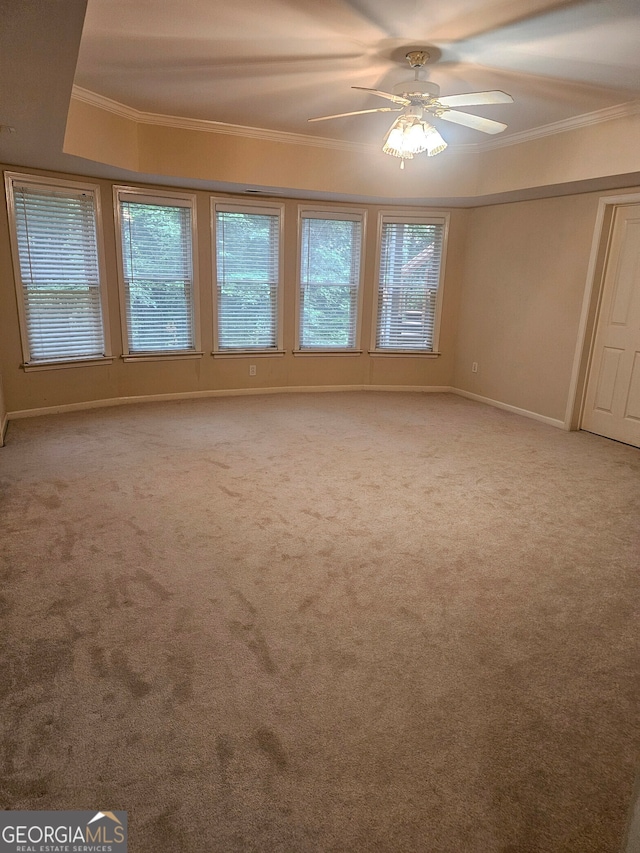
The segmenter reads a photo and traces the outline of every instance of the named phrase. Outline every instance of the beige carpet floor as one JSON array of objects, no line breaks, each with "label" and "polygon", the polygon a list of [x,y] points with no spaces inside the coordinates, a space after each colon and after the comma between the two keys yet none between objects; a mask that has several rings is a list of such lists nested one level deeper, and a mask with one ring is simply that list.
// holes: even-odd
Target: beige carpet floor
[{"label": "beige carpet floor", "polygon": [[15,809],[122,809],[128,812],[132,853],[619,853],[640,757],[639,594],[640,451],[585,433],[568,433],[450,395],[343,393],[232,398],[140,405],[13,421],[0,454],[2,764],[0,806]]}]

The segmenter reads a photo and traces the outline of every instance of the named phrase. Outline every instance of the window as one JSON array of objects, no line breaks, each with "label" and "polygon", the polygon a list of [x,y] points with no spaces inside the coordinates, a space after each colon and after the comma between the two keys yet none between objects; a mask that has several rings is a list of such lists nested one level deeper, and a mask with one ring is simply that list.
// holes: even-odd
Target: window
[{"label": "window", "polygon": [[167,193],[149,195],[131,188],[115,187],[117,224],[123,304],[126,308],[125,337],[128,355],[155,353],[160,354],[191,353],[198,349],[197,330],[197,295],[194,283],[195,198],[189,194]]},{"label": "window", "polygon": [[281,277],[280,238],[282,207],[227,204],[213,200],[214,213],[217,323],[216,328],[216,351],[235,351],[278,350],[280,342],[279,298]]},{"label": "window", "polygon": [[357,333],[361,269],[361,255],[363,224],[363,214],[351,214],[301,210],[299,318],[299,349],[354,349],[357,345]]},{"label": "window", "polygon": [[106,310],[105,295],[102,288],[102,254],[98,234],[99,219],[98,190],[96,186],[7,173],[6,184],[10,216],[11,236],[25,367],[58,362],[74,362],[107,357],[105,326]]},{"label": "window", "polygon": [[437,351],[440,301],[443,272],[443,263],[447,218],[392,216],[384,213],[381,217],[377,312],[375,350],[391,350],[433,352]]}]

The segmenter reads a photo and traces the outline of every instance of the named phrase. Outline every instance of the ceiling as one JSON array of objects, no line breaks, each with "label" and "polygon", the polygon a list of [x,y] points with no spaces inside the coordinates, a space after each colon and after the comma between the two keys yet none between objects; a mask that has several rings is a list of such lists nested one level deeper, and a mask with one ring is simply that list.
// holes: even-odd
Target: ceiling
[{"label": "ceiling", "polygon": [[388,102],[350,87],[361,86],[386,90],[413,75],[404,57],[409,48],[427,47],[432,54],[427,73],[445,95],[500,88],[513,96],[514,103],[464,109],[508,124],[507,130],[496,138],[450,123],[440,122],[438,128],[452,148],[517,142],[544,128],[621,109],[638,109],[640,97],[640,0],[373,0],[130,0],[0,0],[0,132],[0,161],[10,164],[110,178],[238,191],[238,187],[163,175],[144,175],[62,152],[65,128],[73,86],[144,113],[226,123],[286,134],[301,134],[346,142],[379,142],[395,116],[372,114],[308,124],[310,117],[385,106]]},{"label": "ceiling", "polygon": [[[640,97],[640,2],[634,0],[354,0],[182,0],[89,0],[75,76],[75,84],[141,111],[354,141],[368,141],[384,132],[394,118],[384,115],[366,115],[308,124],[311,117],[390,105],[376,96],[351,89],[352,85],[385,89],[414,76],[405,59],[407,48],[430,46],[429,78],[440,85],[443,95],[502,88],[514,97],[514,104],[472,108],[468,110],[508,123],[506,136],[634,101]],[[441,121],[439,128],[450,143],[474,143],[488,139],[476,131]]]}]

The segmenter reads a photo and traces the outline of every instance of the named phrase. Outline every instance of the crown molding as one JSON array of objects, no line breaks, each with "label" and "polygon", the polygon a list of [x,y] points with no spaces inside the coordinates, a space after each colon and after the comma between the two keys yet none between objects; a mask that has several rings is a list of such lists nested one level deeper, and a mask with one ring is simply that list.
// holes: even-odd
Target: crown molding
[{"label": "crown molding", "polygon": [[144,124],[251,138],[276,142],[337,150],[353,151],[361,153],[379,149],[377,145],[338,140],[314,136],[225,123],[214,121],[159,114],[141,111],[81,87],[74,85],[72,91],[72,98],[76,100],[102,109],[120,117]]},{"label": "crown molding", "polygon": [[640,100],[629,102],[561,120],[534,128],[478,143],[455,146],[458,150],[463,150],[473,154],[519,144],[548,136],[595,125],[601,123],[640,114]]},{"label": "crown molding", "polygon": [[[366,152],[379,149],[375,144],[351,142],[327,138],[199,119],[159,114],[141,111],[74,84],[71,98],[97,107],[120,117],[144,124],[251,138],[276,142],[345,151]],[[527,130],[476,143],[451,145],[457,152],[474,154],[523,143],[548,136],[640,114],[640,99],[561,120]]]}]

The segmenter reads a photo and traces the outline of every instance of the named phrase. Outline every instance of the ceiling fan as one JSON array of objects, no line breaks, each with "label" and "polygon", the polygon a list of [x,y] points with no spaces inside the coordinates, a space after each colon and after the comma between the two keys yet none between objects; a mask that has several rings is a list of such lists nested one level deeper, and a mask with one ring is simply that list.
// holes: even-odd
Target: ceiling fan
[{"label": "ceiling fan", "polygon": [[415,49],[406,53],[406,59],[415,71],[414,79],[395,85],[393,93],[357,86],[352,88],[372,93],[391,101],[399,106],[360,110],[308,119],[309,123],[356,115],[381,112],[401,112],[386,134],[383,145],[383,152],[401,159],[400,167],[404,169],[404,161],[413,158],[415,154],[426,152],[428,156],[434,156],[446,148],[447,144],[436,129],[423,118],[425,114],[490,134],[500,133],[508,126],[502,122],[460,111],[453,107],[513,103],[513,98],[508,94],[499,90],[470,93],[440,97],[440,87],[427,79],[423,68],[429,59],[429,52],[425,49]]}]

